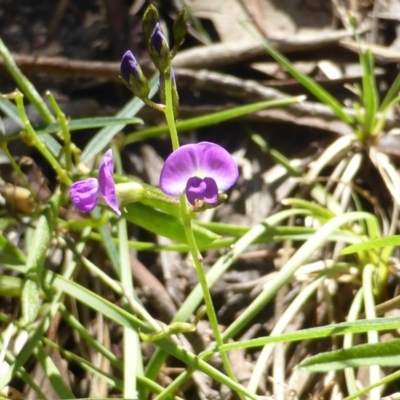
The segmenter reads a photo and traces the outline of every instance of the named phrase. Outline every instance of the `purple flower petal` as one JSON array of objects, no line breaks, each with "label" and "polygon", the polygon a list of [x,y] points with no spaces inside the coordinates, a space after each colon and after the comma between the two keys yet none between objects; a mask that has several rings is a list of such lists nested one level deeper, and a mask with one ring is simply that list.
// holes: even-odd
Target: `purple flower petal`
[{"label": "purple flower petal", "polygon": [[199,164],[197,148],[197,144],[191,144],[182,146],[176,150],[169,156],[165,162],[160,175],[160,189],[166,194],[173,197],[178,197],[185,191],[187,183],[190,178],[195,176],[199,173],[198,168]]},{"label": "purple flower petal", "polygon": [[73,183],[70,188],[70,192],[71,200],[75,207],[79,210],[83,212],[89,212],[93,210],[97,204],[99,191],[99,183],[97,179],[93,178],[89,178],[84,180]]},{"label": "purple flower petal", "polygon": [[[186,190],[188,201],[193,204],[195,199],[203,199],[211,204],[216,204],[218,191],[223,191],[227,190],[237,181],[239,173],[236,163],[231,155],[223,148],[217,144],[206,142],[200,142],[202,143],[185,145],[176,150],[167,158],[162,169],[160,177],[160,187],[163,192],[172,197],[179,197]],[[197,190],[201,193],[201,197],[194,197]],[[205,181],[209,177],[215,185]],[[189,180],[196,177],[201,181],[195,180]],[[217,191],[212,189],[216,185]]]},{"label": "purple flower petal", "polygon": [[204,177],[212,177],[215,181],[219,190],[221,191],[225,191],[235,184],[239,175],[239,171],[236,163],[231,154],[222,147],[216,144],[207,142],[201,142],[197,144],[197,148],[199,163],[199,167]]},{"label": "purple flower petal", "polygon": [[187,181],[186,190],[186,195],[188,200],[190,204],[195,205],[195,200],[202,200],[206,201],[209,205],[216,205],[218,202],[218,188],[216,183],[214,179],[207,177],[203,179],[196,177],[192,177]]},{"label": "purple flower petal", "polygon": [[130,81],[130,75],[134,75],[137,79],[140,75],[140,68],[133,54],[130,50],[127,50],[123,56],[121,61],[120,68],[121,75],[125,81],[129,83]]},{"label": "purple flower petal", "polygon": [[154,47],[159,54],[161,53],[163,42],[167,43],[166,42],[166,39],[162,32],[161,27],[159,22],[157,22],[151,35],[150,40],[151,45]]},{"label": "purple flower petal", "polygon": [[98,180],[99,182],[99,189],[105,200],[108,205],[119,215],[121,215],[121,213],[118,206],[118,202],[115,188],[115,184],[113,178],[114,165],[112,151],[110,148],[105,154],[99,168]]}]

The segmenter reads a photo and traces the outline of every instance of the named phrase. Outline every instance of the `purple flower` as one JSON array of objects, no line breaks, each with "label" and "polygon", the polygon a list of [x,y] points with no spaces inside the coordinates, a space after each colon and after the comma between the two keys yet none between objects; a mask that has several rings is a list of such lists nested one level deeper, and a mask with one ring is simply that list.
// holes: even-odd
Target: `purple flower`
[{"label": "purple flower", "polygon": [[121,214],[118,206],[118,202],[113,178],[114,164],[112,152],[110,148],[105,154],[99,168],[98,175],[98,179],[94,178],[90,178],[73,183],[70,188],[71,201],[77,209],[83,212],[89,212],[94,209],[99,199],[103,198],[108,205],[119,215]]},{"label": "purple flower", "polygon": [[120,68],[121,75],[125,81],[129,83],[130,81],[130,75],[132,75],[137,78],[141,75],[141,69],[136,59],[133,54],[130,50],[129,50],[124,53],[124,54],[121,61]]},{"label": "purple flower", "polygon": [[218,202],[218,195],[219,191],[226,191],[237,181],[239,173],[237,165],[232,156],[223,148],[217,144],[206,142],[200,142],[202,143],[185,145],[176,150],[167,158],[161,172],[160,179],[160,188],[166,194],[173,197],[178,197],[185,192],[188,200],[190,204],[195,205],[196,200],[202,200],[211,205],[216,205]]}]

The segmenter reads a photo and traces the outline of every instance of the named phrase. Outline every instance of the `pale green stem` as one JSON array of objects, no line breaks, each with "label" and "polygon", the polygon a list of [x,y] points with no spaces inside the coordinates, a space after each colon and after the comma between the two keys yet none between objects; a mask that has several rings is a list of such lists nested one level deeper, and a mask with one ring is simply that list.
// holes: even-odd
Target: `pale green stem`
[{"label": "pale green stem", "polygon": [[55,113],[58,121],[60,124],[62,134],[60,138],[64,141],[65,147],[64,145],[65,157],[65,167],[67,171],[71,171],[72,162],[71,153],[73,148],[71,140],[71,136],[70,131],[68,125],[68,121],[65,115],[59,106],[54,97],[49,90],[46,94],[49,102]]},{"label": "pale green stem", "polygon": [[165,90],[166,104],[164,112],[167,122],[169,128],[172,145],[173,150],[177,150],[179,147],[179,141],[173,112],[172,97],[172,80],[170,75],[165,75]]},{"label": "pale green stem", "polygon": [[[136,373],[143,374],[143,367],[141,363],[142,357],[139,341],[138,333],[130,327],[123,327],[123,336],[124,344],[123,348],[124,356],[124,386],[123,393],[125,398],[135,398],[137,395],[136,378],[135,380]],[[134,291],[132,275],[129,253],[129,249],[127,245],[127,227],[126,220],[122,218],[118,220],[118,228],[119,248],[121,271],[121,284],[124,289],[131,299],[134,295]]]},{"label": "pale green stem", "polygon": [[[214,334],[217,346],[219,347],[223,345],[223,340],[218,325],[218,321],[207,282],[203,267],[203,259],[196,242],[195,238],[193,234],[191,217],[189,212],[185,194],[180,197],[180,206],[181,216],[190,251],[199,281],[202,291],[209,321]],[[165,79],[165,96],[166,100],[165,115],[169,129],[172,143],[173,150],[179,149],[179,142],[173,110],[172,97],[172,83],[171,76],[166,74]],[[226,371],[228,375],[233,381],[237,382],[236,378],[226,353],[221,351],[221,357]]]},{"label": "pale green stem", "polygon": [[[139,334],[131,327],[123,326],[123,355],[124,367],[123,392],[124,398],[137,398],[137,383],[135,377],[138,375],[143,375],[143,359],[140,346]],[[120,270],[120,281],[124,293],[128,299],[134,299],[135,293],[134,284],[132,274],[130,255],[128,244],[127,221],[123,218],[118,219],[118,247]],[[115,157],[115,163],[116,169],[119,174],[123,173],[120,155],[115,146],[112,146]],[[129,312],[129,307],[125,307]]]},{"label": "pale green stem", "polygon": [[56,159],[51,153],[40,138],[38,136],[32,126],[26,113],[25,108],[23,102],[23,95],[18,89],[10,95],[4,97],[15,100],[20,117],[23,123],[26,130],[25,136],[25,140],[28,140],[30,145],[33,145],[45,157],[52,167],[56,172],[61,182],[67,186],[71,185],[72,181],[64,169],[60,165]]},{"label": "pale green stem", "polygon": [[156,193],[153,192],[149,190],[146,190],[144,197],[145,199],[162,201],[164,203],[166,203],[174,206],[179,207],[179,201],[174,198],[163,195]]},{"label": "pale green stem", "polygon": [[[362,277],[363,279],[363,285],[364,305],[366,317],[368,319],[372,319],[376,318],[374,292],[374,287],[373,287],[375,276],[376,271],[376,267],[372,264],[368,264],[364,266]],[[370,384],[373,385],[379,381],[381,374],[381,370],[379,365],[369,365]],[[379,343],[379,336],[377,330],[370,330],[367,334],[369,344],[374,344]],[[370,392],[370,400],[381,400],[381,387],[375,387]]]},{"label": "pale green stem", "polygon": [[[354,298],[347,316],[347,321],[349,322],[356,321],[360,312],[362,306],[363,296],[363,291],[361,288],[358,292]],[[345,378],[347,389],[350,395],[357,393],[356,380],[354,368],[345,368],[344,370]],[[354,335],[351,333],[344,335],[343,346],[344,349],[350,349],[353,345],[353,339]]]}]

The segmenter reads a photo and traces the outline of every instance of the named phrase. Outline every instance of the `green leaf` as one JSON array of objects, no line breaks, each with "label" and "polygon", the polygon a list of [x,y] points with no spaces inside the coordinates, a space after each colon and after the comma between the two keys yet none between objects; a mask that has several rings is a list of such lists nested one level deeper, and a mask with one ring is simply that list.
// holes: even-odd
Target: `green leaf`
[{"label": "green leaf", "polygon": [[337,370],[349,367],[356,367],[377,365],[384,367],[395,367],[400,365],[400,339],[396,339],[390,341],[372,344],[363,344],[347,349],[342,349],[316,355],[305,360],[299,364],[300,368],[313,372],[326,372],[332,370]]},{"label": "green leaf", "polygon": [[329,106],[340,119],[346,123],[351,124],[354,122],[353,118],[345,112],[342,105],[329,93],[321,86],[311,78],[304,74],[298,71],[291,63],[291,62],[277,51],[270,45],[264,41],[263,44],[266,50],[272,58],[285,68],[292,76],[308,90],[317,98],[323,103]]},{"label": "green leaf", "polygon": [[54,157],[58,158],[60,155],[62,147],[61,146],[54,137],[48,134],[42,134],[40,138],[45,144]]},{"label": "green leaf", "polygon": [[[186,237],[182,223],[180,219],[176,217],[152,208],[140,203],[132,203],[127,206],[124,216],[128,221],[135,224],[156,234],[164,236],[179,243],[187,243]],[[221,237],[207,229],[194,224],[193,225],[193,229],[196,240],[199,245],[211,242]]]},{"label": "green leaf", "polygon": [[64,378],[62,374],[57,367],[53,360],[49,355],[44,348],[42,343],[39,343],[35,350],[37,358],[41,365],[43,369],[45,374],[48,378],[51,385],[57,395],[58,398],[63,399],[75,399],[75,397],[66,383]]},{"label": "green leaf", "polygon": [[0,232],[0,264],[7,264],[18,265],[25,264],[26,258],[23,252],[13,244]]},{"label": "green leaf", "polygon": [[34,322],[38,315],[40,304],[39,298],[40,294],[41,279],[42,275],[45,257],[49,248],[53,230],[53,223],[52,214],[49,206],[39,218],[37,224],[36,228],[31,240],[28,244],[29,248],[26,263],[26,274],[24,278],[21,301],[22,307],[22,321],[26,324]]},{"label": "green leaf", "polygon": [[388,91],[379,108],[379,112],[384,110],[389,106],[393,99],[395,99],[398,95],[398,94],[400,87],[400,73],[399,73],[390,87]]},{"label": "green leaf", "polygon": [[229,343],[225,344],[218,349],[221,351],[228,351],[237,348],[247,348],[260,347],[272,343],[290,342],[297,341],[315,339],[347,334],[348,333],[364,333],[372,330],[379,331],[391,330],[400,328],[400,317],[392,317],[390,318],[385,318],[367,319],[350,322],[346,322],[319,327],[306,329],[289,333],[282,334],[278,336],[272,336],[248,340],[248,341]]},{"label": "green leaf", "polygon": [[[87,163],[105,148],[116,134],[122,130],[125,126],[125,124],[118,124],[118,125],[106,127],[98,132],[90,141],[86,146],[81,156],[81,160],[83,163]],[[138,113],[144,104],[141,100],[135,97],[130,101],[121,109],[117,115],[117,117],[124,118],[131,118]],[[155,74],[150,81],[151,88],[150,97],[154,95],[158,87],[158,74]]]},{"label": "green leaf", "polygon": [[3,59],[4,64],[9,73],[10,73],[21,90],[28,99],[35,107],[42,118],[47,122],[51,122],[54,118],[49,109],[47,105],[42,98],[36,89],[28,79],[23,74],[19,68],[16,64],[10,52],[3,42],[0,37],[0,55]]},{"label": "green leaf", "polygon": [[[4,112],[4,114],[8,116],[10,118],[15,122],[23,129],[24,126],[21,120],[19,115],[18,110],[14,103],[13,104],[10,100],[4,99],[0,99],[0,110]],[[7,131],[6,134],[7,136]]]},{"label": "green leaf", "polygon": [[[98,117],[96,118],[90,118],[78,119],[69,121],[68,126],[69,130],[72,131],[90,129],[102,127],[107,126],[124,125],[137,124],[143,124],[142,120],[138,118],[132,118],[110,117]],[[54,133],[60,130],[61,128],[59,123],[52,123],[42,127],[37,128],[36,132],[37,134],[50,133]]]},{"label": "green leaf", "polygon": [[366,137],[370,136],[373,132],[376,118],[376,114],[378,109],[378,102],[379,102],[374,73],[374,63],[373,56],[370,49],[368,47],[366,50],[360,49],[360,63],[362,67],[362,94],[363,104],[365,108],[365,117],[363,127],[363,132]]},{"label": "green leaf", "polygon": [[[182,121],[177,122],[176,126],[178,133],[181,133],[190,130],[217,124],[226,121],[254,112],[264,109],[283,106],[299,102],[303,100],[304,96],[299,96],[297,97],[290,97],[273,101],[269,100],[229,109]],[[125,144],[129,144],[157,137],[162,135],[168,133],[168,125],[164,125],[142,130],[142,131],[129,134],[126,137]]]},{"label": "green leaf", "polygon": [[400,235],[391,235],[393,236],[388,236],[384,238],[381,238],[370,240],[369,241],[351,245],[341,250],[340,254],[343,255],[352,254],[360,251],[364,251],[378,248],[396,246],[400,246]]},{"label": "green leaf", "polygon": [[[72,281],[47,270],[44,274],[47,281],[52,283],[58,290],[68,294],[93,309],[101,313],[108,318],[120,325],[147,333],[151,331],[148,325],[129,312],[109,301]],[[241,385],[233,381],[223,373],[208,364],[197,356],[177,345],[169,339],[163,338],[157,341],[157,345],[163,350],[182,361],[189,366],[206,374],[217,381],[242,394],[252,399],[257,400],[256,396],[250,393]],[[0,385],[9,382],[10,373],[6,376],[0,378]],[[28,353],[25,347],[19,356],[21,357],[22,353]],[[38,337],[38,331],[34,331],[33,336]],[[39,334],[43,337],[43,331]],[[25,363],[26,358],[22,359]]]},{"label": "green leaf", "polygon": [[292,280],[294,274],[300,266],[312,259],[313,255],[317,251],[328,241],[329,236],[343,226],[359,222],[365,220],[369,220],[377,225],[376,217],[370,213],[362,212],[347,212],[333,218],[319,228],[287,261],[280,269],[273,281],[263,287],[263,289],[244,311],[239,315],[231,325],[227,327],[223,334],[225,341],[234,336],[248,324],[253,319],[263,311],[267,305],[281,288]]}]

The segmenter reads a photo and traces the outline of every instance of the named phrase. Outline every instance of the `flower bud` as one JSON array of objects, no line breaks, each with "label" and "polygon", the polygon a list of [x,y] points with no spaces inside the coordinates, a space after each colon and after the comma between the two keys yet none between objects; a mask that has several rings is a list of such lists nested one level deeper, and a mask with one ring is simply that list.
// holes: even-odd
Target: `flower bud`
[{"label": "flower bud", "polygon": [[150,86],[148,81],[144,75],[141,68],[133,54],[130,50],[125,52],[122,58],[120,68],[121,76],[129,89],[137,96],[142,99],[147,99],[149,95],[150,91]]},{"label": "flower bud", "polygon": [[151,35],[149,43],[149,50],[150,56],[155,66],[162,75],[169,69],[171,61],[169,47],[166,39],[162,32],[159,22],[157,22]]},{"label": "flower bud", "polygon": [[174,46],[172,50],[172,53],[174,57],[179,48],[182,44],[184,41],[189,28],[189,24],[186,11],[185,9],[182,9],[177,18],[174,22],[173,26],[173,30]]},{"label": "flower bud", "polygon": [[154,30],[155,26],[159,21],[159,15],[157,10],[154,5],[150,4],[147,8],[144,14],[142,21],[142,29],[145,37],[146,43],[150,43],[150,38]]},{"label": "flower bud", "polygon": [[124,183],[119,183],[115,185],[116,192],[118,199],[120,207],[124,207],[128,204],[136,202],[141,200],[146,197],[146,189],[140,184],[136,182],[128,182]]}]

